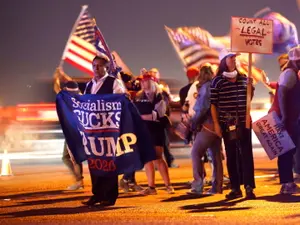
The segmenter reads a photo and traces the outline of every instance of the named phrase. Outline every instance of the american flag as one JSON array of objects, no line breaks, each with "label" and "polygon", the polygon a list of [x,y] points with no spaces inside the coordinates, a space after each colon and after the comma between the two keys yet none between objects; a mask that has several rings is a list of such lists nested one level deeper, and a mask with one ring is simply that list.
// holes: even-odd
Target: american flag
[{"label": "american flag", "polygon": [[[165,27],[166,30],[171,42],[183,64],[186,69],[193,66],[199,67],[201,65],[205,63],[209,63],[215,66],[219,66],[219,51],[226,47],[227,41],[226,36],[217,38],[213,37],[209,32],[199,27],[181,27],[174,29],[168,28],[170,27]],[[243,73],[247,75],[249,71],[248,68],[248,59],[247,55],[242,54],[241,56],[236,59],[239,60],[238,69]],[[260,69],[252,65],[252,76],[254,84],[265,79],[261,69]]]},{"label": "american flag", "polygon": [[[103,35],[101,34],[99,28],[95,24],[87,9],[87,6],[83,6],[82,10],[75,25],[74,31],[71,35],[69,40],[67,44],[63,55],[62,60],[66,62],[88,74],[93,75],[92,65],[92,61],[95,56],[100,52],[107,55],[111,59],[110,51],[106,49],[105,46],[108,47],[104,41]],[[100,40],[99,34],[102,38]]]},{"label": "american flag", "polygon": [[[207,44],[207,39],[204,40],[204,41],[199,38],[195,38],[192,34],[188,33],[185,29],[182,28],[172,29],[168,27],[165,27],[167,33],[179,57],[183,63],[185,68],[194,67],[198,67],[204,63],[219,64],[218,54],[219,56],[218,51],[209,47]],[[203,38],[207,38],[204,34]]]},{"label": "american flag", "polygon": [[[115,75],[119,72],[116,68],[117,67],[115,63],[115,61],[112,57],[112,55],[107,44],[106,43],[104,37],[101,32],[99,28],[98,28],[96,24],[95,25],[94,27],[95,43],[96,41],[95,46],[97,51],[101,52],[101,53],[106,55],[110,60],[111,64],[110,65],[110,72]],[[113,73],[116,72],[116,74]]]}]

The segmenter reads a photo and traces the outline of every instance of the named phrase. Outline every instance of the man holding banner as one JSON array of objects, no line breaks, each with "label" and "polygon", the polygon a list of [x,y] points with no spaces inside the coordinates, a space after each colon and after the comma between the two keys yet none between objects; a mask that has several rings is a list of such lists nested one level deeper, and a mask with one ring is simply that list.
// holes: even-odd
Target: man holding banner
[{"label": "man holding banner", "polygon": [[273,103],[271,108],[269,112],[275,111],[280,118],[282,123],[289,134],[294,143],[297,147],[283,154],[278,156],[278,166],[280,182],[282,184],[280,192],[282,194],[291,194],[298,193],[300,190],[298,186],[294,183],[293,172],[293,156],[297,150],[298,151],[300,147],[300,82],[299,78],[300,60],[300,47],[298,46],[291,49],[288,53],[289,62],[287,63],[286,67],[280,75]]},{"label": "man holding banner", "polygon": [[[117,78],[108,75],[107,70],[108,70],[110,61],[106,55],[102,54],[99,56],[97,56],[93,59],[92,66],[94,73],[94,78],[87,84],[85,89],[84,94],[110,94],[125,93],[125,89],[121,82]],[[86,205],[92,206],[99,202],[104,206],[114,205],[116,200],[118,196],[118,175],[106,177],[98,176],[91,172],[92,190],[94,195],[87,201],[82,203]]]},{"label": "man holding banner", "polygon": [[141,170],[146,162],[153,161],[156,157],[155,150],[148,131],[136,108],[130,100],[124,95],[125,89],[120,80],[108,74],[107,70],[109,61],[106,56],[100,55],[93,58],[93,64],[94,78],[87,84],[84,96],[64,91],[59,92],[56,98],[56,107],[59,120],[68,145],[77,163],[87,160],[91,177],[93,196],[87,201],[82,203],[90,207],[100,203],[100,207],[104,207],[114,205],[118,195],[118,175],[131,173],[137,170]]}]

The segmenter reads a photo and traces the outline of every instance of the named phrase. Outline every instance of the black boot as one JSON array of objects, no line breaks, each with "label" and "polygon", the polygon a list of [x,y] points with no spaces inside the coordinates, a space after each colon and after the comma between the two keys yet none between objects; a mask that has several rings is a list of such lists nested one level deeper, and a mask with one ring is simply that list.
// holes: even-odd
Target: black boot
[{"label": "black boot", "polygon": [[253,200],[256,199],[256,196],[253,191],[253,188],[249,186],[248,186],[245,188],[246,192],[246,197],[245,198],[249,200]]},{"label": "black boot", "polygon": [[82,204],[88,206],[92,206],[97,205],[95,204],[102,202],[100,201],[99,201],[94,195],[90,197],[88,201],[83,201]]}]

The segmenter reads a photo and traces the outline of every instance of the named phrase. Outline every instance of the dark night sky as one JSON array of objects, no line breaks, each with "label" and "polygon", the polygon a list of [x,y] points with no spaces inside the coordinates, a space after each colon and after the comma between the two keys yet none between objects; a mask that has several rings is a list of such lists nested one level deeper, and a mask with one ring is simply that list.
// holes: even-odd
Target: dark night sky
[{"label": "dark night sky", "polygon": [[[223,36],[229,32],[231,16],[240,16],[253,17],[254,13],[264,7],[268,6],[273,10],[280,13],[296,24],[298,30],[300,26],[300,14],[295,0],[255,0],[251,1],[239,0],[102,0],[1,0],[0,17],[1,36],[0,47],[0,60],[1,64],[0,71],[0,96],[5,104],[12,104],[18,101],[25,101],[20,96],[24,95],[21,89],[29,84],[34,77],[51,77],[59,62],[72,27],[81,9],[81,5],[88,4],[91,15],[96,17],[98,25],[105,37],[110,48],[117,52],[136,75],[141,67],[149,68],[156,67],[160,69],[162,76],[175,78],[185,83],[186,79],[181,65],[164,29],[164,24],[170,27],[187,26],[199,26],[209,31],[212,35]],[[275,56],[266,56],[259,65],[265,70],[270,78],[276,79],[279,71]],[[267,97],[267,90],[258,85],[256,96]],[[75,75],[80,75],[79,70]]]}]

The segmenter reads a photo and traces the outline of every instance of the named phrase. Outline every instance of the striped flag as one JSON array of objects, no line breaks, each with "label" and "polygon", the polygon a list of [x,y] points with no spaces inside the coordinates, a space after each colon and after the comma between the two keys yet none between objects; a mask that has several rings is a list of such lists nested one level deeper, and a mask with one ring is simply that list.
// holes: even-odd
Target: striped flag
[{"label": "striped flag", "polygon": [[68,42],[67,43],[62,59],[62,63],[64,61],[68,63],[86,73],[93,75],[92,65],[92,61],[94,57],[98,54],[106,54],[112,63],[111,69],[115,68],[115,65],[111,55],[108,47],[105,41],[103,36],[98,28],[87,10],[88,6],[83,6],[83,7],[75,24],[72,32]]},{"label": "striped flag", "polygon": [[90,75],[93,75],[92,65],[92,61],[96,54],[95,42],[94,33],[94,24],[87,10],[87,6],[83,6],[82,10],[75,24],[72,32],[66,47],[63,55],[62,60]]},{"label": "striped flag", "polygon": [[210,48],[207,44],[207,40],[203,41],[199,38],[194,37],[182,28],[172,29],[168,27],[165,27],[167,33],[171,42],[183,64],[186,69],[190,67],[198,67],[204,63],[219,64],[218,53],[215,49]]},{"label": "striped flag", "polygon": [[[265,82],[264,80],[266,79],[265,75],[262,69],[259,68],[252,65],[252,68],[251,73],[252,71],[253,84],[255,84],[260,81]],[[242,73],[246,75],[248,75],[249,71],[248,62],[244,61],[240,61],[242,62],[238,63],[238,70]]]},{"label": "striped flag", "polygon": [[[172,44],[176,51],[179,57],[183,63],[186,69],[192,66],[198,67],[205,63],[209,63],[215,66],[219,66],[219,53],[221,49],[228,48],[230,45],[229,40],[227,36],[221,37],[214,37],[207,31],[199,27],[181,27],[174,29],[168,28],[170,27],[165,27]],[[247,75],[248,73],[248,54],[243,54],[237,58],[238,63],[238,69],[243,73]],[[252,76],[254,84],[265,79],[264,74],[262,70],[252,65]]]},{"label": "striped flag", "polygon": [[117,68],[115,61],[112,57],[112,55],[108,46],[105,41],[104,37],[101,32],[99,28],[98,28],[96,24],[95,23],[94,30],[95,34],[94,32],[95,44],[96,50],[103,54],[105,54],[109,59],[111,63],[110,64],[110,73],[116,76],[119,71],[120,73],[121,68],[119,67]]}]

